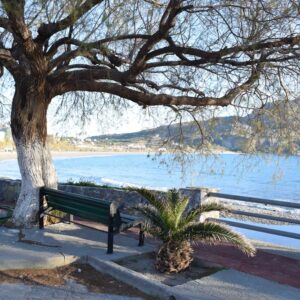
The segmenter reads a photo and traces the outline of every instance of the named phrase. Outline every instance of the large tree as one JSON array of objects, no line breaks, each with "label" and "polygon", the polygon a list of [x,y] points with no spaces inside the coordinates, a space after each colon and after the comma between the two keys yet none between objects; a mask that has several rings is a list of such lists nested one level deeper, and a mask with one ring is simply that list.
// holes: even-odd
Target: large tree
[{"label": "large tree", "polygon": [[73,92],[93,92],[112,95],[134,102],[144,107],[161,105],[170,107],[174,110],[209,107],[244,106],[262,107],[266,102],[284,96],[290,98],[296,93],[299,76],[300,34],[299,3],[295,0],[239,0],[233,1],[215,0],[126,0],[0,0],[0,23],[1,33],[0,56],[1,73],[5,80],[14,80],[15,89],[11,110],[11,126],[13,138],[16,145],[22,180],[22,188],[13,216],[13,222],[19,226],[30,226],[35,220],[38,207],[38,190],[40,186],[56,187],[57,179],[47,144],[47,110],[53,98]]}]

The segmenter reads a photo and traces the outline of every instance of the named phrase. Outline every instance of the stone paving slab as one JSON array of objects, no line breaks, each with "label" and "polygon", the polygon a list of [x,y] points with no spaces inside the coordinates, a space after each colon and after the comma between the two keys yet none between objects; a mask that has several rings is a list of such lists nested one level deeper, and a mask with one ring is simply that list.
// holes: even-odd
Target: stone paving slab
[{"label": "stone paving slab", "polygon": [[186,299],[193,300],[237,300],[300,300],[300,289],[293,288],[285,285],[280,284],[261,278],[233,270],[224,270],[198,280],[191,281],[183,285],[177,286],[175,289],[181,292],[186,291]]},{"label": "stone paving slab", "polygon": [[[25,231],[25,240],[44,244],[44,246],[28,243],[18,242],[18,230],[0,228],[0,269],[37,268],[48,268],[69,263],[73,260],[80,258],[86,259],[90,257],[104,262],[151,251],[158,245],[146,239],[146,247],[137,247],[138,242],[135,234],[129,235],[116,235],[115,240],[115,253],[111,255],[106,255],[106,246],[107,234],[102,232],[84,228],[73,224],[57,224],[48,227],[44,230],[33,229]],[[249,299],[275,300],[283,299],[296,300],[300,299],[300,289],[261,278],[264,277],[269,279],[273,276],[280,279],[284,275],[291,275],[288,280],[294,276],[297,284],[298,276],[298,260],[280,256],[269,253],[264,254],[259,252],[258,260],[249,260],[244,256],[237,254],[233,248],[213,247],[201,248],[197,247],[194,252],[198,256],[219,263],[222,257],[224,264],[232,264],[235,269],[244,271],[228,270],[222,271],[210,276],[181,285],[171,289],[178,292],[179,300],[209,300],[228,299],[232,300]],[[129,299],[127,298],[107,298],[111,295],[88,294],[82,291],[57,288],[50,288],[38,286],[26,286],[18,284],[0,285],[0,299],[10,300],[29,299],[89,299]],[[246,273],[251,273],[253,267],[260,278]],[[9,291],[14,291],[14,298],[10,298]],[[134,279],[132,285],[136,284]],[[145,283],[149,283],[146,278]]]},{"label": "stone paving slab", "polygon": [[105,294],[91,293],[84,289],[72,286],[72,288],[64,287],[55,288],[51,287],[38,286],[19,284],[0,284],[0,299],[11,300],[43,300],[47,299],[64,300],[128,300],[142,300],[142,298],[134,297],[129,297],[114,295]]},{"label": "stone paving slab", "polygon": [[[131,255],[147,252],[152,250],[153,246],[147,244],[142,247],[138,247],[138,241],[134,238],[129,238],[123,235],[115,235],[115,241],[114,254],[110,255],[106,254],[107,246],[107,233],[85,228],[72,224],[57,224],[46,227],[44,230],[35,229],[25,230],[25,240],[31,242],[18,242],[18,230],[0,227],[0,270],[8,269],[27,268],[50,268],[63,265],[68,264],[80,258],[90,256],[106,260],[111,260],[120,258]],[[33,244],[38,241],[39,245]]]},{"label": "stone paving slab", "polygon": [[172,296],[177,300],[262,300],[300,300],[300,289],[295,288],[241,272],[233,270],[225,270],[217,272],[212,275],[195,280],[190,281],[184,284],[173,287],[164,285],[156,280],[147,278],[145,275],[123,267],[111,261],[103,261],[96,259],[89,258],[89,261],[93,267],[119,279],[124,281],[128,284],[137,288],[142,288],[144,292],[149,293],[160,299],[174,299]]}]

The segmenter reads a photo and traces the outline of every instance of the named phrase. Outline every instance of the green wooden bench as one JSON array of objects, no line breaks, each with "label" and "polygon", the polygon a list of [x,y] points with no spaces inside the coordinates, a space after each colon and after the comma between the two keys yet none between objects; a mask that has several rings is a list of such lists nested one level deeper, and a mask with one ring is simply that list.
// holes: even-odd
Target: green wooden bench
[{"label": "green wooden bench", "polygon": [[44,219],[45,215],[53,216],[49,213],[53,210],[58,210],[70,215],[70,222],[73,222],[72,216],[77,216],[81,218],[101,223],[108,226],[107,253],[109,254],[113,253],[113,244],[114,234],[120,233],[122,231],[134,226],[138,226],[140,230],[139,233],[139,241],[138,246],[144,246],[144,234],[142,220],[132,216],[121,214],[116,203],[77,194],[46,188],[40,188],[39,228],[44,229]]}]

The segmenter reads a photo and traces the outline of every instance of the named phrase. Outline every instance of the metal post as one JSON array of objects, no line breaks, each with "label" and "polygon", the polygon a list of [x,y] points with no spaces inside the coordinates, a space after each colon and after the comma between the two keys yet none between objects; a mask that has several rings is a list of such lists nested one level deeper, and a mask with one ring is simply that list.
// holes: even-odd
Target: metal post
[{"label": "metal post", "polygon": [[69,214],[69,222],[72,223],[74,222],[74,216],[71,214]]},{"label": "metal post", "polygon": [[39,229],[43,229],[44,227],[44,196],[43,191],[44,190],[40,189],[39,198],[39,216],[38,214],[39,222]]},{"label": "metal post", "polygon": [[113,252],[113,240],[114,236],[112,235],[114,235],[113,228],[113,220],[112,216],[109,217],[108,234],[107,250],[107,254],[112,254]]}]

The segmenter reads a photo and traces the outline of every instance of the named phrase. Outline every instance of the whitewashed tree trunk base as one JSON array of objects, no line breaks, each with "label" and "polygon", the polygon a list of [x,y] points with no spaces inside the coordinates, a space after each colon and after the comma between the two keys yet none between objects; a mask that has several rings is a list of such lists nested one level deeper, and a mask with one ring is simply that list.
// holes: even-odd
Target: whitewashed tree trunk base
[{"label": "whitewashed tree trunk base", "polygon": [[55,170],[52,161],[50,152],[48,146],[39,141],[34,141],[34,142],[25,144],[15,139],[15,141],[18,157],[18,161],[21,174],[22,182],[20,194],[13,214],[12,221],[15,226],[20,227],[31,227],[36,221],[39,208],[39,189],[44,186],[53,188],[57,188],[57,179]]}]

